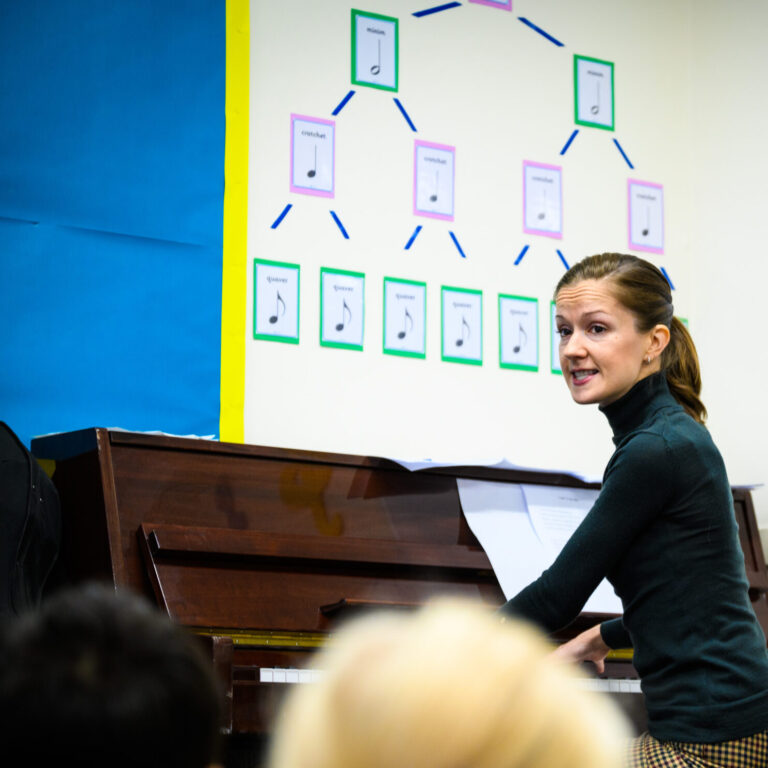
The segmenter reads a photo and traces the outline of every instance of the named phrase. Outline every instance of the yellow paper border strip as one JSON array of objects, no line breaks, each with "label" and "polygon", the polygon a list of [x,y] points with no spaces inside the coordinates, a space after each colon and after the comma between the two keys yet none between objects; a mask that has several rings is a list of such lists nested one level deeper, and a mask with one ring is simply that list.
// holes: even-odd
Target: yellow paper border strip
[{"label": "yellow paper border strip", "polygon": [[226,62],[225,107],[226,133],[225,143],[223,235],[220,410],[220,437],[222,441],[243,443],[244,438],[245,344],[246,311],[248,170],[249,92],[249,0],[226,0]]}]

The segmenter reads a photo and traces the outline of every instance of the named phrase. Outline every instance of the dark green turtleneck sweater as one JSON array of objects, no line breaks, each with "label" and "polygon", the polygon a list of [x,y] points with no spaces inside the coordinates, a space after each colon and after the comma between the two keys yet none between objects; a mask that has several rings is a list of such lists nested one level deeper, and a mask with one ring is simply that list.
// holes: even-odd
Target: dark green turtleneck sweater
[{"label": "dark green turtleneck sweater", "polygon": [[661,740],[709,743],[739,738],[768,729],[768,655],[765,638],[751,608],[729,484],[721,457],[706,428],[695,422],[671,396],[664,374],[656,374],[639,381],[624,397],[601,409],[609,419],[616,448],[605,470],[601,492],[592,509],[549,569],[505,605],[503,611],[534,621],[547,631],[559,630],[575,618],[600,581],[606,576],[623,603],[624,617],[602,624],[600,633],[611,648],[631,647],[645,696],[651,735]]}]

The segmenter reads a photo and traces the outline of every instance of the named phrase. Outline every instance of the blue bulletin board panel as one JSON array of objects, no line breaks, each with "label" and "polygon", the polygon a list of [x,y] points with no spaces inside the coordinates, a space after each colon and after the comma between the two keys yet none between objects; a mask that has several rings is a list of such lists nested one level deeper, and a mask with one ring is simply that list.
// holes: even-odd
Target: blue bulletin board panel
[{"label": "blue bulletin board panel", "polygon": [[207,435],[218,433],[221,335],[221,256],[224,146],[225,0],[191,0],[183,4],[153,0],[106,4],[98,0],[44,1],[4,4],[0,29],[0,115],[0,328],[0,415],[27,444],[34,434],[96,426]]}]

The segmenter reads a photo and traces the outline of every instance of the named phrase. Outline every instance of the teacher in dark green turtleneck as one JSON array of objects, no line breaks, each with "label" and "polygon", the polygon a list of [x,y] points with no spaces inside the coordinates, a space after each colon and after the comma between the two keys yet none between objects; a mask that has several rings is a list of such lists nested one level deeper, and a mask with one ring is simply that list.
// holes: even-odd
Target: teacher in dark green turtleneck
[{"label": "teacher in dark green turtleneck", "polygon": [[579,404],[598,404],[612,427],[615,450],[606,468],[598,500],[550,568],[502,607],[504,612],[533,621],[549,632],[572,622],[601,580],[607,577],[623,603],[623,617],[594,626],[554,652],[568,661],[593,661],[600,672],[609,649],[631,647],[646,701],[649,731],[629,744],[627,767],[702,768],[768,768],[768,656],[766,640],[751,607],[729,484],[723,461],[704,424],[707,412],[699,397],[701,383],[697,353],[687,329],[674,315],[670,286],[661,271],[645,260],[623,254],[602,254],[579,261],[561,278],[554,295],[561,367],[573,399]]}]

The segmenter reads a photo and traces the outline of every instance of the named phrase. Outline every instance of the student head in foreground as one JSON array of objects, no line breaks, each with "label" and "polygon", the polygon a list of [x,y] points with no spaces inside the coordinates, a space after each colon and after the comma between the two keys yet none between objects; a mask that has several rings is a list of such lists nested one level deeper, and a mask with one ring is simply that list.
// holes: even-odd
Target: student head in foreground
[{"label": "student head in foreground", "polygon": [[384,613],[357,620],[341,630],[315,661],[324,674],[317,683],[296,686],[289,696],[274,733],[269,768],[518,768],[616,768],[620,763],[621,742],[627,736],[626,723],[607,701],[581,687],[574,671],[549,657],[550,647],[533,628],[513,621],[503,623],[485,607],[461,601],[440,600],[414,613]]},{"label": "student head in foreground", "polygon": [[9,623],[0,639],[0,744],[4,761],[33,768],[73,763],[80,768],[203,768],[219,759],[220,693],[213,666],[194,637],[140,597],[104,585],[90,584],[55,594],[35,610]]}]

